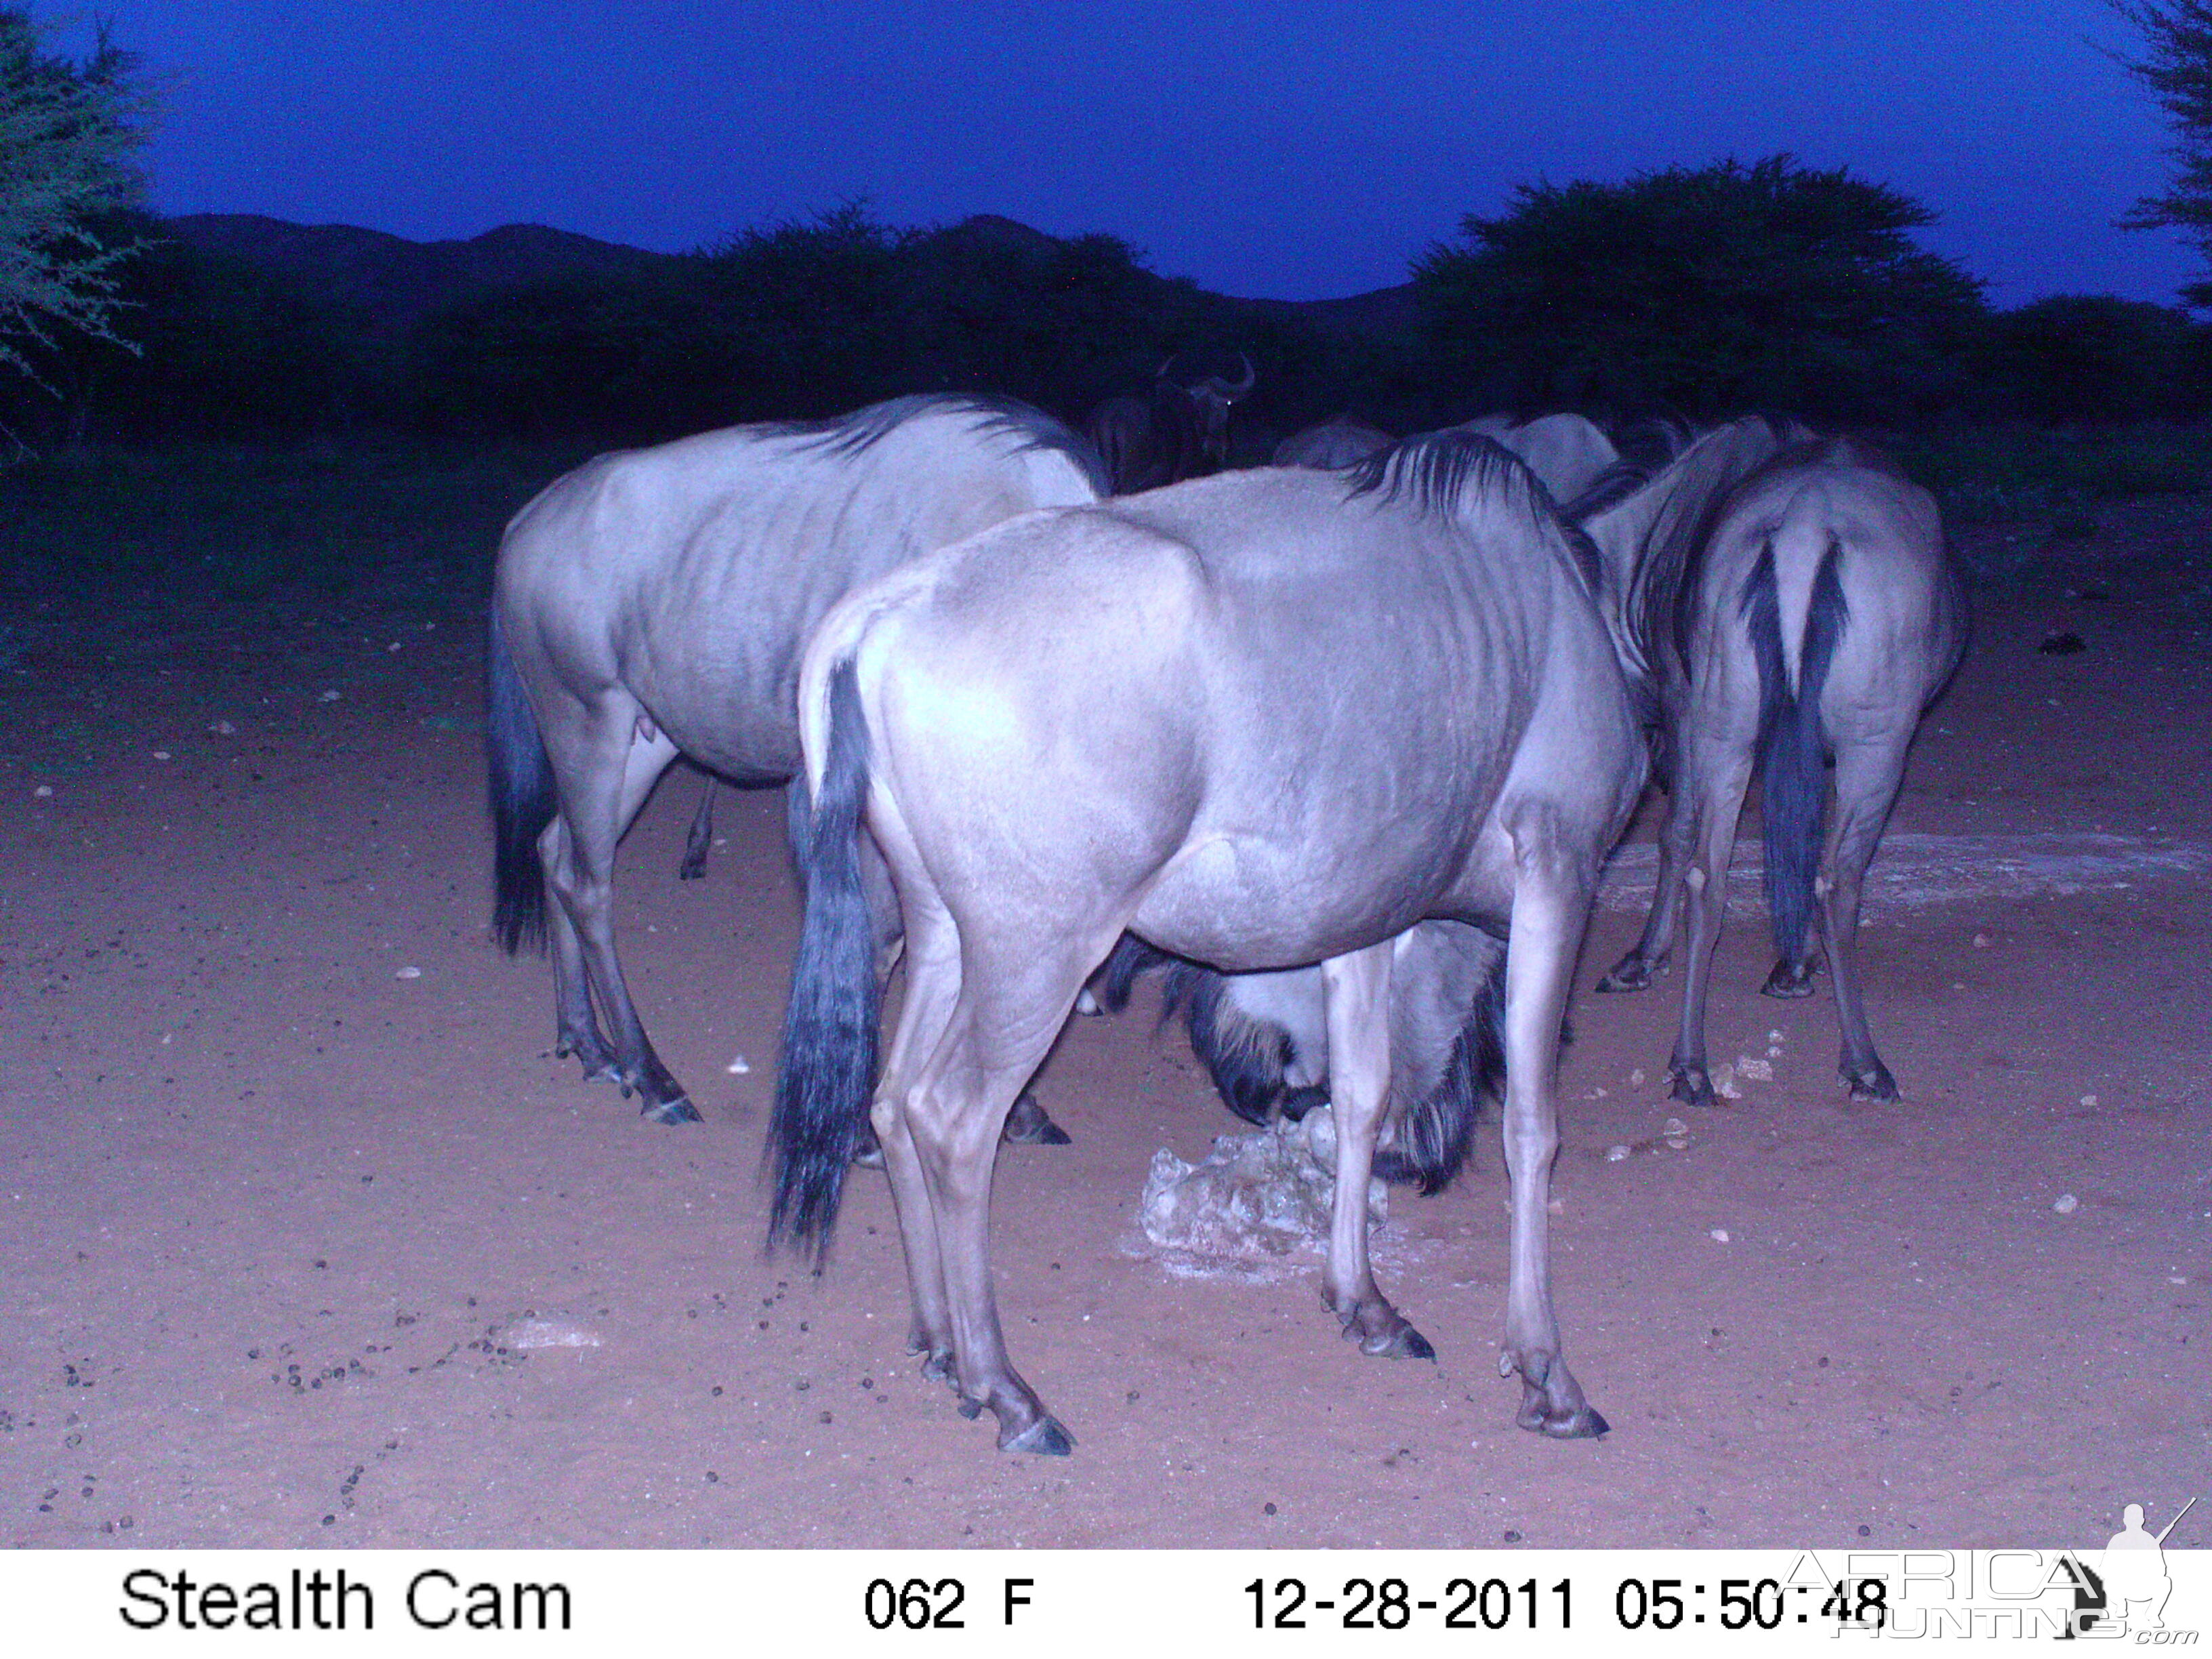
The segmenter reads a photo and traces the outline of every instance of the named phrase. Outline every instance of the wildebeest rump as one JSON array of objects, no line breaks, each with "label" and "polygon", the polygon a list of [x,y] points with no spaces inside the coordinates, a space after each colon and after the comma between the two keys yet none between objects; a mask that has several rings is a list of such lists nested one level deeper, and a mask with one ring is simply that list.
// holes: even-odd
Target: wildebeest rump
[{"label": "wildebeest rump", "polygon": [[919,556],[1023,512],[1095,500],[1103,483],[1086,445],[1048,416],[1009,400],[927,396],[892,400],[830,422],[743,426],[594,460],[555,482],[516,514],[503,538],[495,572],[489,646],[488,755],[495,841],[495,932],[507,951],[550,934],[556,973],[558,1046],[592,1077],[617,1079],[659,1121],[696,1121],[696,1112],[651,1047],[625,985],[614,946],[611,887],[615,848],[659,775],[680,752],[738,782],[782,783],[800,768],[796,694],[801,648],[818,619],[851,589]]},{"label": "wildebeest rump", "polygon": [[[1674,1097],[1707,1105],[1716,1099],[1705,1059],[1705,1005],[1737,821],[1751,778],[1760,778],[1766,894],[1778,960],[1763,989],[1778,997],[1810,995],[1815,957],[1808,938],[1817,909],[1841,1026],[1840,1071],[1855,1097],[1893,1100],[1899,1091],[1869,1034],[1856,950],[1863,876],[1895,799],[1919,715],[1954,673],[1967,638],[1963,592],[1947,559],[1936,505],[1883,454],[1862,443],[1744,421],[1701,439],[1672,471],[1693,471],[1705,451],[1733,450],[1704,491],[1711,506],[1677,513],[1672,534],[1645,535],[1631,582],[1631,632],[1655,673],[1667,718],[1662,777],[1671,795],[1652,909],[1641,939],[1602,981],[1600,989],[1640,989],[1670,950],[1677,908],[1686,905],[1689,927],[1682,1018],[1669,1068]],[[1617,560],[1626,557],[1620,527],[1603,514],[1591,521],[1592,537]],[[1833,757],[1835,809],[1822,832],[1829,758]]]},{"label": "wildebeest rump", "polygon": [[[802,850],[808,896],[775,1103],[774,1237],[826,1245],[854,1147],[871,1118],[890,1172],[913,1290],[913,1343],[973,1413],[993,1410],[1001,1446],[1064,1453],[1072,1440],[1008,1361],[989,1280],[987,1218],[999,1124],[1091,974],[1125,928],[1176,955],[1234,971],[1322,962],[1339,1150],[1327,1286],[1345,1331],[1371,1353],[1431,1352],[1375,1284],[1366,1251],[1366,1193],[1392,1072],[1388,1007],[1398,937],[1431,916],[1513,937],[1505,957],[1506,1155],[1513,1188],[1507,1356],[1523,1382],[1519,1423],[1559,1437],[1603,1431],[1564,1360],[1548,1283],[1548,1177],[1557,1144],[1553,1087],[1562,1008],[1601,865],[1640,791],[1645,765],[1638,719],[1597,605],[1595,555],[1554,516],[1540,483],[1504,449],[1468,434],[1413,439],[1347,475],[1265,468],[1000,526],[856,593],[827,618],[807,653],[799,707],[816,814]],[[909,982],[879,1081],[874,1074],[878,998],[860,860],[863,830],[884,849],[904,913]]]}]

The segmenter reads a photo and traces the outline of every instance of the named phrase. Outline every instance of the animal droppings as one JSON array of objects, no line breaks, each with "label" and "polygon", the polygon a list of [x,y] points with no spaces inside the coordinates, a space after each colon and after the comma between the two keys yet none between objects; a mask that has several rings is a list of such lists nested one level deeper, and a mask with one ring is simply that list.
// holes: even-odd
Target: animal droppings
[{"label": "animal droppings", "polygon": [[1978,933],[1974,935],[1972,942],[1974,948],[1980,949],[1989,948],[1991,943],[1990,936]]},{"label": "animal droppings", "polygon": [[1709,1237],[1716,1242],[1725,1244],[1731,1242],[1729,1231],[1723,1228],[1715,1228],[1709,1231]]},{"label": "animal droppings", "polygon": [[2053,1204],[2051,1207],[2057,1214],[2067,1215],[2074,1213],[2079,1208],[2079,1200],[2074,1194],[2068,1193],[2061,1195]]},{"label": "animal droppings", "polygon": [[53,796],[54,791],[50,786],[40,785],[33,788],[32,793],[34,799],[49,799]]},{"label": "animal droppings", "polygon": [[751,1068],[746,1058],[739,1054],[732,1059],[726,1067],[726,1073],[733,1075],[744,1075],[749,1073]]},{"label": "animal droppings", "polygon": [[234,736],[237,734],[238,729],[234,724],[227,720],[219,720],[210,724],[207,729],[210,735],[224,736]]},{"label": "animal droppings", "polygon": [[406,966],[397,969],[394,975],[397,980],[406,981],[416,979],[422,977],[422,971],[418,967]]},{"label": "animal droppings", "polygon": [[1607,1147],[1605,1156],[1607,1162],[1623,1161],[1631,1156],[1631,1149],[1626,1144],[1615,1144]]}]

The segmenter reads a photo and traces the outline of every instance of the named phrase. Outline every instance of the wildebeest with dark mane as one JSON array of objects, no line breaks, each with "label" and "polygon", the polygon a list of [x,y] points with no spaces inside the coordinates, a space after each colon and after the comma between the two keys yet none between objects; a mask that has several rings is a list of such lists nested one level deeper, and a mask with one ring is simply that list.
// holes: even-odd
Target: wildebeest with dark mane
[{"label": "wildebeest with dark mane", "polygon": [[[617,1080],[658,1121],[698,1121],[696,1109],[652,1048],[624,981],[614,945],[611,887],[615,849],[659,776],[680,753],[739,783],[784,783],[801,765],[796,697],[801,649],[819,618],[849,591],[912,559],[1021,513],[1096,500],[1104,483],[1089,447],[1054,420],[1012,400],[944,396],[897,398],[832,421],[746,425],[592,460],[542,490],[507,526],[495,570],[488,653],[488,760],[495,842],[495,935],[509,953],[550,936],[556,974],[558,1051],[579,1058],[587,1078]],[[896,914],[886,891],[878,902],[887,948]]]},{"label": "wildebeest with dark mane", "polygon": [[[1064,1454],[1073,1441],[1008,1360],[990,1282],[988,1211],[1000,1121],[1059,1032],[1081,988],[1125,930],[1174,955],[1235,972],[1321,963],[1337,1153],[1326,1292],[1347,1335],[1372,1354],[1433,1352],[1375,1284],[1367,1251],[1366,1190],[1391,1092],[1393,968],[1408,929],[1438,918],[1487,941],[1487,972],[1504,975],[1504,1136],[1512,1213],[1506,1355],[1522,1382],[1520,1425],[1561,1438],[1604,1431],[1564,1359],[1549,1289],[1547,1192],[1558,1143],[1553,1093],[1559,1023],[1601,866],[1643,786],[1641,722],[1600,609],[1596,555],[1555,515],[1542,484],[1504,448],[1469,434],[1411,439],[1347,474],[1263,468],[1000,525],[857,592],[825,618],[805,656],[799,707],[814,817],[799,850],[808,892],[771,1129],[778,1170],[771,1237],[826,1249],[854,1149],[872,1121],[889,1170],[913,1291],[912,1346],[956,1386],[965,1413],[994,1413],[1001,1447]],[[908,984],[879,1080],[876,1067],[879,990],[860,854],[872,838],[888,861],[904,915]]]},{"label": "wildebeest with dark mane", "polygon": [[[1967,640],[1964,593],[1948,560],[1936,504],[1879,450],[1850,439],[1817,439],[1798,428],[1747,420],[1705,435],[1664,475],[1692,480],[1662,522],[1640,519],[1636,497],[1590,521],[1591,535],[1619,571],[1628,564],[1626,631],[1656,680],[1666,722],[1661,779],[1671,793],[1652,909],[1640,940],[1606,976],[1599,989],[1641,989],[1670,950],[1678,908],[1689,920],[1682,1018],[1669,1068],[1674,1097],[1698,1104],[1716,1100],[1705,1057],[1705,1005],[1738,817],[1752,778],[1761,780],[1765,890],[1778,962],[1762,989],[1779,998],[1810,995],[1815,957],[1808,937],[1816,913],[1842,1029],[1839,1070],[1855,1098],[1894,1100],[1898,1085],[1872,1045],[1855,951],[1863,876],[1892,808],[1921,714],[1954,673]],[[1822,829],[1829,760],[1834,768],[1834,811]]]},{"label": "wildebeest with dark mane", "polygon": [[[1257,374],[1247,355],[1188,351],[1170,357],[1162,365],[1147,395],[1121,394],[1100,404],[1090,416],[1089,430],[1115,495],[1132,494],[1220,471],[1227,461],[1230,411],[1235,404],[1251,394]],[[1235,357],[1237,370],[1228,373],[1229,356]]]}]

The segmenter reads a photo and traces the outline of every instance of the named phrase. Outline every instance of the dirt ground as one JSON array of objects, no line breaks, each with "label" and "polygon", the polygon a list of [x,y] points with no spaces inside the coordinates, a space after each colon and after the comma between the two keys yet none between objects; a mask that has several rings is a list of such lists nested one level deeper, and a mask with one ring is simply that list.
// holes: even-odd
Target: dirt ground
[{"label": "dirt ground", "polygon": [[[858,1176],[827,1275],[764,1259],[760,1146],[796,921],[775,795],[726,796],[708,880],[674,878],[696,784],[673,775],[626,844],[617,896],[625,958],[650,1029],[709,1121],[671,1130],[550,1055],[550,969],[489,945],[474,606],[390,580],[331,608],[303,597],[230,605],[180,592],[23,602],[0,696],[0,1538],[24,1546],[1584,1546],[2094,1544],[2133,1501],[2160,1516],[2211,1485],[2212,892],[2197,870],[2212,840],[2212,509],[2150,502],[2106,512],[2098,539],[2044,544],[2027,531],[1976,537],[1978,640],[1960,682],[1926,725],[1894,827],[1957,880],[1918,895],[1905,854],[1864,937],[1875,1032],[1905,1100],[1853,1106],[1837,1079],[1831,1003],[1762,1000],[1763,923],[1743,904],[1720,951],[1713,1055],[1771,1059],[1731,1109],[1690,1113],[1664,1097],[1677,976],[1635,998],[1580,997],[1563,1080],[1556,1285],[1570,1356],[1615,1431],[1601,1443],[1548,1443],[1511,1426],[1518,1386],[1497,1377],[1506,1237],[1495,1131],[1458,1187],[1433,1200],[1395,1194],[1381,1247],[1385,1286],[1440,1349],[1438,1364],[1368,1359],[1339,1339],[1311,1267],[1272,1279],[1174,1277],[1138,1247],[1133,1217],[1156,1147],[1194,1158],[1233,1123],[1152,1012],[1074,1024],[1040,1088],[1073,1146],[1006,1150],[995,1215],[1000,1297],[1016,1359],[1080,1442],[1067,1461],[1004,1455],[904,1354],[904,1276],[882,1177]],[[1599,915],[1578,981],[1585,988],[1638,926],[1625,888]],[[1690,1144],[1605,1158],[1686,1115]],[[2038,642],[2070,629],[2087,649],[2045,654]]]}]

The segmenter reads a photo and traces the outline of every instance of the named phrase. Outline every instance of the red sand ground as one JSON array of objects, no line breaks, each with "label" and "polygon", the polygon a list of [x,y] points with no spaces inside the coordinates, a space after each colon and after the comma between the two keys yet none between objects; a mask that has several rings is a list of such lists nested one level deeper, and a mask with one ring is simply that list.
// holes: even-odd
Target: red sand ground
[{"label": "red sand ground", "polygon": [[[626,847],[619,896],[625,956],[651,1030],[710,1121],[672,1131],[550,1057],[550,970],[489,945],[473,612],[393,589],[338,617],[167,599],[27,616],[29,655],[0,675],[0,1537],[32,1546],[1480,1546],[2092,1543],[2132,1500],[2164,1513],[2212,1482],[2206,1304],[2212,1280],[2212,897],[2187,880],[1888,912],[1865,943],[1876,1035],[1907,1100],[1853,1107],[1837,1082],[1830,1002],[1762,1000],[1763,927],[1743,911],[1721,948],[1713,1054],[1784,1053],[1734,1111],[1693,1113],[1689,1150],[1604,1161],[1678,1111],[1660,1086],[1679,979],[1635,999],[1581,998],[1564,1081],[1557,1286],[1570,1355],[1616,1431],[1602,1443],[1549,1444],[1511,1427],[1517,1387],[1496,1377],[1505,1239],[1495,1135],[1451,1194],[1395,1200],[1386,1286],[1441,1350],[1438,1364],[1369,1360],[1340,1340],[1310,1273],[1273,1284],[1175,1279],[1123,1249],[1153,1148],[1195,1156],[1231,1124],[1184,1053],[1142,1017],[1076,1024],[1042,1086],[1073,1146],[1006,1152],[996,1214],[1001,1296],[1016,1358],[1081,1443],[1066,1462],[1002,1455],[903,1355],[904,1280],[881,1177],[859,1177],[828,1275],[764,1260],[757,1158],[796,919],[772,794],[725,799],[723,846],[702,884],[673,878],[693,787],[672,779]],[[2035,556],[1981,603],[1977,647],[1922,739],[1897,827],[1942,836],[2090,830],[2212,843],[2203,511],[2149,506],[2114,514],[2104,540]],[[1625,947],[1636,918],[1601,912],[1579,981]],[[502,1335],[534,1316],[598,1343],[520,1351]],[[2081,633],[2080,655],[2036,653],[2055,628]]]}]

